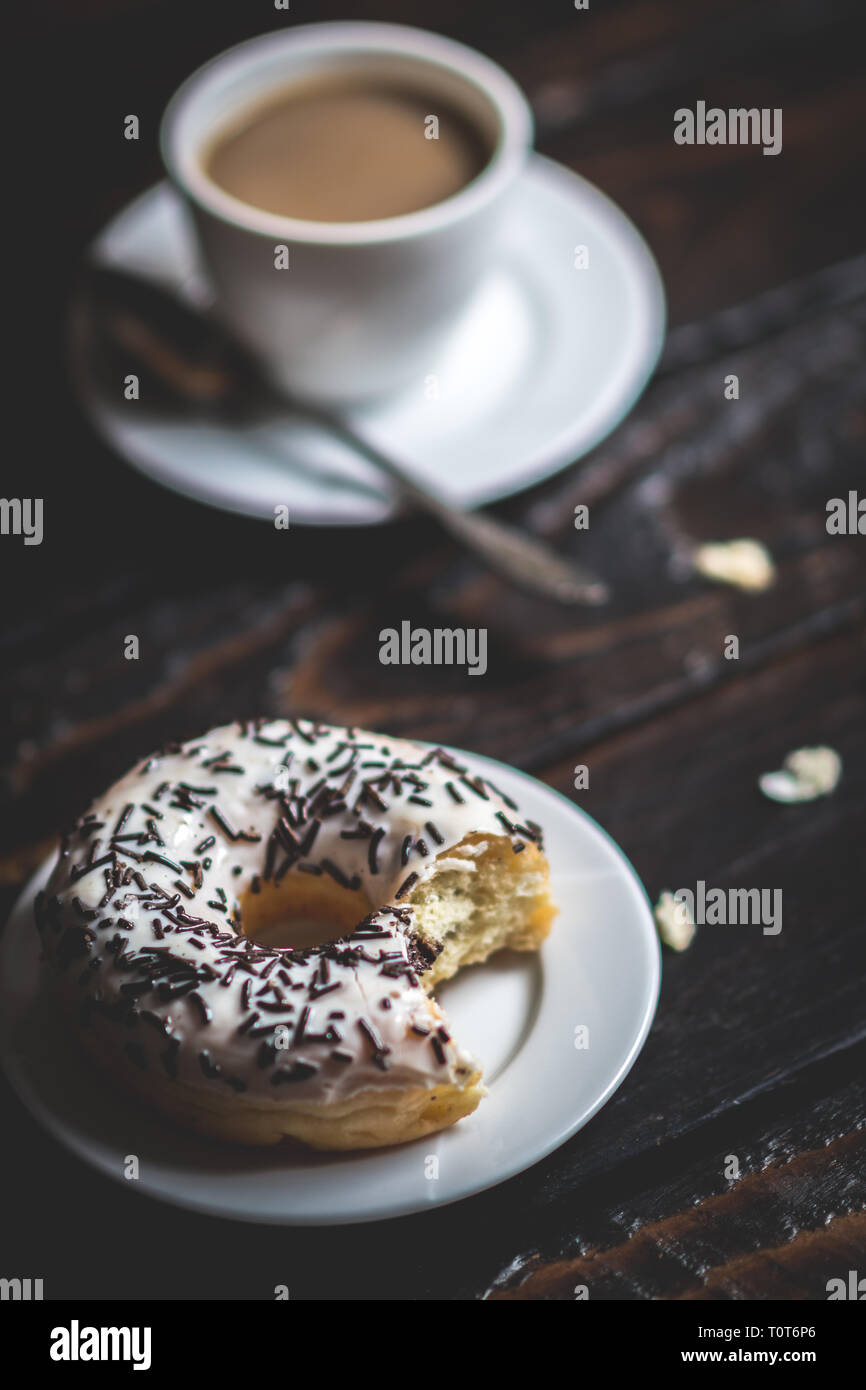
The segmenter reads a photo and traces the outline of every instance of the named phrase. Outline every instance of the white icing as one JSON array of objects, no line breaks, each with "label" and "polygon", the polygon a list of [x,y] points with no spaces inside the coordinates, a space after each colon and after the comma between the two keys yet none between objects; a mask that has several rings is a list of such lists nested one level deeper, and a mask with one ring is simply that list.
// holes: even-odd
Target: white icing
[{"label": "white icing", "polygon": [[[97,1000],[91,1022],[106,1047],[122,1049],[169,1084],[168,1067],[185,1082],[238,1096],[327,1103],[364,1089],[460,1081],[477,1065],[449,1039],[409,963],[414,947],[411,907],[400,904],[399,891],[411,873],[422,879],[445,867],[473,871],[475,865],[448,853],[471,832],[534,838],[515,818],[518,813],[485,782],[471,787],[427,745],[307,723],[270,722],[217,729],[132,771],[99,799],[74,829],[47,888],[47,907],[39,913],[46,953],[59,964],[78,946],[81,950],[58,974],[59,987],[75,1000]],[[323,859],[364,890],[375,911],[369,929],[382,935],[344,938],[337,950],[318,948],[293,956],[239,935],[231,915],[267,868],[301,874],[300,864],[321,866]],[[152,972],[168,950],[182,979],[195,969],[214,977],[197,980],[194,991],[164,999]],[[303,818],[299,798],[329,797],[338,810],[322,820],[311,848],[293,859],[284,846],[303,842],[312,822]],[[370,838],[342,838],[365,823],[379,831],[372,870]],[[280,816],[287,817],[288,831],[276,854],[267,848]],[[256,1011],[255,1028],[271,1028],[266,1038],[237,1030]],[[119,1004],[136,1019],[132,1026],[107,1011]],[[145,883],[118,883],[126,871],[141,874]],[[107,947],[115,936],[121,937],[120,960]],[[268,969],[267,979],[242,969],[244,959],[258,972]],[[195,862],[203,865],[201,888],[195,888]],[[206,924],[190,930],[185,918],[204,918]],[[111,859],[81,874],[89,860]],[[177,900],[167,912],[160,891]],[[405,837],[413,842],[405,863]]]}]

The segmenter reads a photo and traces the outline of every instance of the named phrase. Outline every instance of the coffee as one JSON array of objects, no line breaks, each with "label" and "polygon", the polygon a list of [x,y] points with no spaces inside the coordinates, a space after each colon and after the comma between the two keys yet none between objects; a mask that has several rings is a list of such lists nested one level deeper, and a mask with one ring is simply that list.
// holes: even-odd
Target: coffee
[{"label": "coffee", "polygon": [[244,203],[277,215],[321,222],[354,222],[394,217],[429,207],[457,193],[482,171],[493,152],[481,131],[468,119],[436,98],[411,89],[360,78],[337,77],[299,82],[250,111],[216,138],[203,160],[206,173],[222,189]]}]

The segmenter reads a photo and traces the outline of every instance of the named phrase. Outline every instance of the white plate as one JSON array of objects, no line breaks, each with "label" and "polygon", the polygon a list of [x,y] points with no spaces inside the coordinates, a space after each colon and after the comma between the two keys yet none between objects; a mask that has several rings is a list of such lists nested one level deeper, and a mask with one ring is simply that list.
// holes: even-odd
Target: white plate
[{"label": "white plate", "polygon": [[[189,1209],[253,1222],[313,1225],[358,1222],[407,1214],[449,1203],[496,1185],[546,1156],[585,1124],[623,1081],[645,1041],[655,1009],[660,983],[659,947],[650,905],[631,864],[601,828],[565,798],[525,774],[486,758],[459,752],[475,772],[490,776],[544,827],[555,898],[562,912],[540,954],[505,953],[467,971],[438,991],[458,1038],[481,1058],[489,1093],[476,1112],[446,1131],[403,1146],[360,1154],[289,1156],[284,1152],[235,1149],[182,1135],[93,1077],[39,1015],[37,939],[32,917],[33,897],[48,873],[47,865],[20,898],[0,945],[0,1014],[3,1018],[3,1061],[12,1084],[29,1110],[82,1159],[121,1182],[126,1155],[139,1156],[139,1190]],[[589,1048],[575,1047],[575,1029],[589,1029]]]},{"label": "white plate", "polygon": [[[576,460],[606,436],[633,405],[657,362],[664,336],[665,300],[658,268],[640,235],[622,212],[592,185],[561,166],[534,155],[518,185],[511,216],[487,276],[440,355],[414,387],[353,417],[370,439],[462,506],[476,507],[518,492]],[[185,495],[233,512],[273,520],[275,505],[287,504],[294,523],[353,525],[385,521],[399,510],[388,486],[368,463],[322,431],[285,414],[239,428],[151,411],[146,401],[124,402],[120,388],[111,396],[94,378],[73,339],[72,364],[83,403],[94,424],[120,454],[157,481]],[[153,277],[204,306],[210,298],[181,202],[168,184],[159,184],[122,211],[102,233],[92,249],[97,260]],[[589,268],[575,269],[575,247],[588,247]]]}]

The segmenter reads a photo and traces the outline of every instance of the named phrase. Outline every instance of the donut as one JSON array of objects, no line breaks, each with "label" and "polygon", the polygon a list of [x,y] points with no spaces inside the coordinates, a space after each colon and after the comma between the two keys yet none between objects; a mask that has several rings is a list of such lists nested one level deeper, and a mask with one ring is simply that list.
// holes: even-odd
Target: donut
[{"label": "donut", "polygon": [[522,817],[514,801],[440,747],[294,719],[245,721],[163,749],[114,784],[64,836],[48,884],[35,903],[46,985],[63,1025],[96,1064],[185,1128],[239,1143],[266,1146],[287,1137],[317,1149],[360,1149],[404,1142],[446,1127],[475,1109],[484,1094],[479,1063],[455,1041],[431,990],[466,964],[482,961],[499,948],[537,949],[555,917],[540,826]]}]

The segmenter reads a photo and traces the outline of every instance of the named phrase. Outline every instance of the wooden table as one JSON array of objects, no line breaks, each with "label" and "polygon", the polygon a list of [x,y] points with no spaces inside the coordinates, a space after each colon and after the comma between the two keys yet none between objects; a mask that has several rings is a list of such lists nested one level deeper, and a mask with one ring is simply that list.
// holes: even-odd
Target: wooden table
[{"label": "wooden table", "polygon": [[[152,134],[170,90],[197,63],[260,26],[344,16],[339,5],[293,6],[288,20],[261,7],[173,2],[52,6],[48,28],[21,29],[23,76],[50,43],[50,99],[38,103],[51,165],[22,234],[22,328],[6,418],[21,440],[5,450],[5,495],[45,498],[46,536],[40,548],[4,536],[2,877],[8,905],[66,821],[145,750],[242,715],[294,713],[464,746],[517,764],[576,800],[626,849],[652,896],[686,885],[781,888],[785,926],[775,937],[748,927],[703,927],[689,952],[667,957],[659,1013],[645,1050],[622,1088],[585,1130],[526,1174],[457,1207],[368,1228],[294,1232],[246,1227],[162,1208],[98,1177],[59,1149],[4,1089],[5,1270],[44,1276],[47,1297],[269,1298],[280,1283],[296,1298],[572,1298],[577,1284],[606,1299],[825,1299],[826,1281],[864,1265],[864,861],[866,536],[827,534],[827,499],[865,490],[866,204],[861,196],[866,127],[856,0],[625,0],[576,11],[564,0],[518,4],[353,4],[352,15],[425,22],[485,49],[525,86],[537,112],[539,149],[580,171],[622,205],[646,235],[665,275],[673,328],[661,368],[635,412],[593,455],[500,510],[606,574],[615,594],[601,610],[562,611],[519,596],[469,561],[429,523],[410,519],[377,534],[281,532],[184,502],[140,478],[94,439],[70,399],[60,343],[64,299],[85,243],[107,216],[159,175]],[[482,681],[448,668],[381,667],[377,632],[406,618],[421,626],[487,626],[490,668]],[[677,146],[672,112],[696,103],[784,108],[784,150],[775,159],[750,146]],[[833,796],[785,807],[761,796],[756,780],[797,746],[822,743],[840,751],[845,773]],[[778,566],[774,587],[752,594],[701,579],[683,561],[694,540],[760,539]],[[120,138],[128,110],[143,121],[138,146]],[[195,1251],[196,1282],[164,1251]],[[572,790],[577,763],[590,766],[590,790]],[[142,659],[123,660],[123,639],[138,634]],[[590,530],[574,532],[573,510],[590,505]],[[739,376],[739,401],[724,399],[724,377]],[[722,655],[728,634],[739,636],[739,660]],[[137,1252],[118,1274],[117,1243]]]}]

